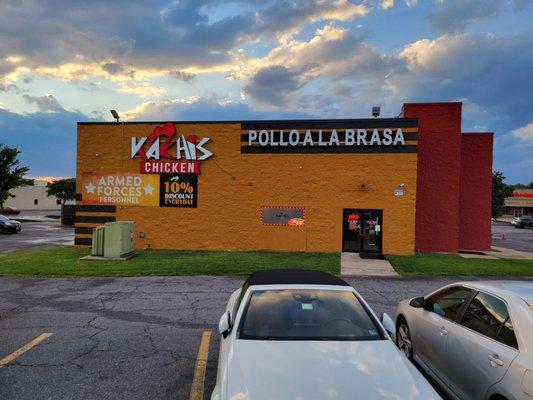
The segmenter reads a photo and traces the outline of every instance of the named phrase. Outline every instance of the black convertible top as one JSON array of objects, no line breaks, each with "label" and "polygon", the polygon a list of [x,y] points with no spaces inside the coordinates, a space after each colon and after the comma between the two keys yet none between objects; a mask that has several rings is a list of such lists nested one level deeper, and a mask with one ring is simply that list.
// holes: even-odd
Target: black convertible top
[{"label": "black convertible top", "polygon": [[320,271],[300,269],[274,269],[270,270],[264,270],[253,273],[248,277],[243,286],[244,288],[254,285],[294,284],[327,285],[334,285],[349,286],[349,284],[343,280],[331,274]]}]

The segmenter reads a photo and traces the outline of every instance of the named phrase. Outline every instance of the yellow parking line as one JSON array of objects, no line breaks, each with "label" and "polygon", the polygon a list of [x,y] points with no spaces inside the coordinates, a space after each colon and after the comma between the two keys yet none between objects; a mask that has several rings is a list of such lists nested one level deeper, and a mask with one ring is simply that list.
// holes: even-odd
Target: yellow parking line
[{"label": "yellow parking line", "polygon": [[0,368],[1,368],[9,363],[21,355],[25,353],[37,345],[45,340],[49,337],[53,335],[52,333],[43,333],[25,345],[9,355],[4,358],[0,360]]},{"label": "yellow parking line", "polygon": [[190,393],[189,400],[203,400],[205,378],[205,374],[211,336],[211,331],[203,331],[202,336],[195,366],[194,375]]}]

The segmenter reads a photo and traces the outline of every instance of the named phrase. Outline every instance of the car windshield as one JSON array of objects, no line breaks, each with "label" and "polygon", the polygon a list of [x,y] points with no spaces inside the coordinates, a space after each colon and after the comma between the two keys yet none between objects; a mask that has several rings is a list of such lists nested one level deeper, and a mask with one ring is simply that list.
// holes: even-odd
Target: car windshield
[{"label": "car windshield", "polygon": [[278,340],[379,340],[383,339],[380,331],[368,313],[353,292],[333,290],[284,289],[282,290],[267,290],[253,291],[242,320],[239,335],[239,339]]},{"label": "car windshield", "polygon": [[0,221],[7,221],[10,220],[6,217],[2,215],[0,215]]}]

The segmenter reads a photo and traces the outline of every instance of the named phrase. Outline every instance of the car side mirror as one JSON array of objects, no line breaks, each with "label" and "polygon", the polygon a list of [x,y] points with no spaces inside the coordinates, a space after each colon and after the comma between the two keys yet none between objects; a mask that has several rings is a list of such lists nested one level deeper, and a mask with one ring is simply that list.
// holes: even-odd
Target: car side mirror
[{"label": "car side mirror", "polygon": [[416,308],[423,308],[425,304],[425,300],[424,297],[416,297],[418,298],[413,298],[409,303],[410,306]]},{"label": "car side mirror", "polygon": [[225,338],[227,337],[231,330],[231,323],[230,312],[226,311],[221,317],[219,321],[218,328],[219,333]]},{"label": "car side mirror", "polygon": [[395,324],[391,317],[386,313],[382,313],[380,319],[382,324],[385,329],[390,335],[394,335],[395,331]]}]

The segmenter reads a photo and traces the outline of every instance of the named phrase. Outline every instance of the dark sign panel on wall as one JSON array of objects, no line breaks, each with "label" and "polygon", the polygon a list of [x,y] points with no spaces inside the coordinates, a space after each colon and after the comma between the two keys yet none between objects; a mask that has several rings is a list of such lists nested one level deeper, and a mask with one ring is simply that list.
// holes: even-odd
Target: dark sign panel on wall
[{"label": "dark sign panel on wall", "polygon": [[298,121],[262,121],[246,122],[241,124],[241,153],[250,154],[272,153],[276,154],[299,153],[417,153],[418,123],[417,119],[399,118],[391,118],[389,119],[378,119]]},{"label": "dark sign panel on wall", "polygon": [[301,227],[305,225],[305,214],[304,207],[293,207],[271,206],[263,206],[261,209],[261,223],[264,225],[289,226]]},{"label": "dark sign panel on wall", "polygon": [[160,206],[167,207],[196,207],[197,203],[198,187],[197,189],[198,175],[194,174],[160,174]]}]

